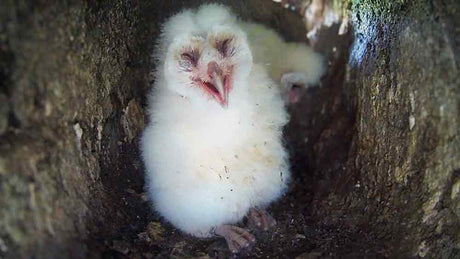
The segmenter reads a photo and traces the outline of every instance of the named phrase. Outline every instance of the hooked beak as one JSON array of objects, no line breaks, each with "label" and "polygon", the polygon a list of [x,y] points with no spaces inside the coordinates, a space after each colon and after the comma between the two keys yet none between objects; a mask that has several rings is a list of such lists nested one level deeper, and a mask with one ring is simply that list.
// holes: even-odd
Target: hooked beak
[{"label": "hooked beak", "polygon": [[223,72],[215,61],[213,61],[208,64],[207,72],[210,79],[208,82],[203,83],[207,92],[211,94],[222,106],[223,108],[227,108],[228,104],[228,97],[230,88],[229,85],[229,81],[227,77]]}]

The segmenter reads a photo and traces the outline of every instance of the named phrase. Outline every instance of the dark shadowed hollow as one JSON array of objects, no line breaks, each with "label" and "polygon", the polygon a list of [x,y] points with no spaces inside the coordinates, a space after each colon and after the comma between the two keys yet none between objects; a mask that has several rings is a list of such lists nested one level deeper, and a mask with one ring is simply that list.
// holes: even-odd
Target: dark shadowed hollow
[{"label": "dark shadowed hollow", "polygon": [[[460,86],[459,82],[460,4],[457,0],[385,1],[346,0],[333,2],[345,5],[352,25],[347,35],[337,36],[338,25],[322,31],[315,48],[327,57],[328,71],[318,87],[309,89],[298,104],[289,108],[291,121],[285,130],[285,142],[290,152],[294,179],[289,192],[268,210],[279,222],[271,232],[255,232],[258,242],[251,252],[240,254],[241,258],[460,258]],[[200,240],[181,234],[152,211],[143,192],[143,169],[138,150],[139,135],[144,126],[145,95],[151,84],[151,55],[162,21],[182,8],[199,6],[203,1],[158,1],[136,0],[98,1],[7,1],[0,2],[0,258],[226,258],[230,255],[221,239]],[[306,41],[305,28],[300,15],[268,0],[226,1],[241,17],[269,25],[291,41]]]}]

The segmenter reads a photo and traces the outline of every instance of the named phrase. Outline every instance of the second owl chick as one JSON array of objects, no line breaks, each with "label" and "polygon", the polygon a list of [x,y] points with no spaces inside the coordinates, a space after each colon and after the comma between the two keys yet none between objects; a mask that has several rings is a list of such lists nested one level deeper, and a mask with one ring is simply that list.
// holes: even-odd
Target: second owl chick
[{"label": "second owl chick", "polygon": [[273,30],[261,24],[245,22],[240,22],[240,27],[246,32],[255,63],[264,65],[272,78],[276,82],[280,83],[286,99],[287,103],[295,103],[299,100],[301,93],[301,89],[294,87],[296,86],[304,89],[318,83],[321,77],[326,71],[323,58],[320,54],[313,51],[309,46],[304,43],[297,43],[295,42],[289,43],[283,40],[279,34]]}]

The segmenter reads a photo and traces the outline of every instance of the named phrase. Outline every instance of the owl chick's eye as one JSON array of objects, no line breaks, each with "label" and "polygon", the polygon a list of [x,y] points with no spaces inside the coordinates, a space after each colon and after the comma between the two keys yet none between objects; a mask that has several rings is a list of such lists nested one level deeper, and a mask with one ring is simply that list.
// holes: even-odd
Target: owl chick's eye
[{"label": "owl chick's eye", "polygon": [[193,68],[197,66],[199,57],[199,52],[195,50],[190,50],[192,51],[187,51],[181,54],[179,62],[179,66],[186,71],[190,72],[192,69]]},{"label": "owl chick's eye", "polygon": [[216,43],[216,48],[224,57],[233,56],[235,50],[231,44],[233,39],[232,38],[228,38],[223,40],[218,40]]}]

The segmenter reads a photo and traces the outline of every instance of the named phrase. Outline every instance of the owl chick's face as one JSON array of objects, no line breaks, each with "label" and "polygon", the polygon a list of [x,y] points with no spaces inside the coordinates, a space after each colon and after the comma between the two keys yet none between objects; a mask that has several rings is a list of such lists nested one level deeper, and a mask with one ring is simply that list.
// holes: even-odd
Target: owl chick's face
[{"label": "owl chick's face", "polygon": [[201,98],[217,102],[225,109],[228,105],[232,90],[235,86],[235,81],[244,80],[249,74],[252,64],[252,56],[248,46],[245,34],[238,28],[233,26],[219,25],[213,27],[207,32],[202,31],[176,37],[168,49],[165,65],[165,76],[173,90],[185,97],[194,99]]}]

